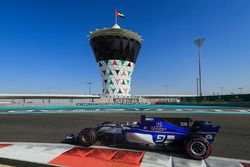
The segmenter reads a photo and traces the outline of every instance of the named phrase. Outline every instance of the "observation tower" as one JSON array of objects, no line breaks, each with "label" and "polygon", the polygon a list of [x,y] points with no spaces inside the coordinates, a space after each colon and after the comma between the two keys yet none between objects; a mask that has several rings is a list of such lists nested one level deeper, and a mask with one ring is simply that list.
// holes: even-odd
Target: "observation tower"
[{"label": "observation tower", "polygon": [[103,93],[102,91],[103,96],[114,97],[127,97],[131,96],[131,78],[141,46],[142,39],[138,34],[132,31],[120,28],[116,21],[116,24],[111,28],[97,29],[93,32],[90,32],[90,44],[94,53],[102,78],[103,84]]}]

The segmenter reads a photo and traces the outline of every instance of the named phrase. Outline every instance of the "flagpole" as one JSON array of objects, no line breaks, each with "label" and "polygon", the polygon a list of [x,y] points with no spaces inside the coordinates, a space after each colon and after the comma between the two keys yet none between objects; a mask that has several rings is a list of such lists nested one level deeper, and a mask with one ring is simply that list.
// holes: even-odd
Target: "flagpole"
[{"label": "flagpole", "polygon": [[116,15],[117,11],[115,8],[115,24],[117,24],[117,13]]}]

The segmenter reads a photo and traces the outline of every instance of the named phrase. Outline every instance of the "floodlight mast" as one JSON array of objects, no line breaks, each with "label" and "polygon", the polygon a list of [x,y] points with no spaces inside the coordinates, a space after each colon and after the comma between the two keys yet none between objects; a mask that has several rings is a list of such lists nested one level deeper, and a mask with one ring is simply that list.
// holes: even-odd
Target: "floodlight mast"
[{"label": "floodlight mast", "polygon": [[94,83],[90,82],[85,83],[88,84],[89,88],[88,87],[89,91],[89,95],[91,95],[91,85]]},{"label": "floodlight mast", "polygon": [[199,63],[199,96],[202,96],[202,92],[201,79],[201,49],[202,45],[204,42],[205,38],[199,38],[194,41],[194,42],[198,48],[199,52],[198,54],[199,60],[198,59]]}]

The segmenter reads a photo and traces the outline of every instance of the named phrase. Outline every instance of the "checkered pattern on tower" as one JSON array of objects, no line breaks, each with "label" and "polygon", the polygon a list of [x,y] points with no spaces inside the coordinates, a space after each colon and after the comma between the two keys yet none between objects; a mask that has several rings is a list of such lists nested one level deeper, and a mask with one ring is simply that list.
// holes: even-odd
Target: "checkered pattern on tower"
[{"label": "checkered pattern on tower", "polygon": [[130,86],[131,80],[131,76],[134,69],[135,65],[133,62],[121,60],[103,60],[98,62],[99,67],[103,80],[103,94],[105,95],[118,97],[121,96],[130,96],[131,94],[131,90]]}]

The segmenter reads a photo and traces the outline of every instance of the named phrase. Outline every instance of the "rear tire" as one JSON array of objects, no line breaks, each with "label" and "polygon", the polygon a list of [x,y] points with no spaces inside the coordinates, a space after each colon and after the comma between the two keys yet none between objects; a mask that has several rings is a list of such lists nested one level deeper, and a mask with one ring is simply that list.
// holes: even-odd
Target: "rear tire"
[{"label": "rear tire", "polygon": [[192,158],[198,160],[206,159],[207,157],[211,155],[211,147],[210,143],[206,140],[202,138],[198,137],[193,137],[195,138],[190,138],[187,142],[186,146],[185,147],[186,153]]},{"label": "rear tire", "polygon": [[87,129],[83,129],[79,134],[79,141],[82,146],[87,147],[91,146],[92,145],[96,142],[96,133],[94,129],[90,128],[85,128]]}]

